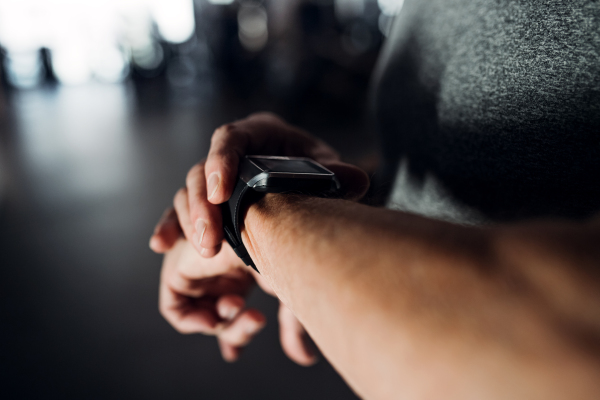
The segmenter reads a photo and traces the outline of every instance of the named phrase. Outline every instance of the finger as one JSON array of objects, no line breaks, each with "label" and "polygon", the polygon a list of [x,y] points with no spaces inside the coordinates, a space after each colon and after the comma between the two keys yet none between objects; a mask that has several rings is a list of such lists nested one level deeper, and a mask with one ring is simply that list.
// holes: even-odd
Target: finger
[{"label": "finger", "polygon": [[236,183],[238,169],[240,158],[246,155],[248,143],[248,137],[246,133],[243,129],[238,129],[235,123],[225,125],[217,129],[214,133],[211,140],[211,146],[206,163],[205,176],[207,188],[207,197],[210,202],[214,204],[219,204],[228,200],[232,193]]},{"label": "finger", "polygon": [[[180,238],[172,250],[165,254],[161,275],[159,291],[159,309],[161,313],[174,328],[183,333],[196,333],[215,334],[223,329],[223,319],[218,314],[216,308],[217,300],[225,293],[232,295],[245,296],[253,282],[252,276],[244,270],[238,268],[230,269],[220,267],[221,271],[201,266],[198,261],[205,263],[215,263],[219,257],[223,262],[225,257],[232,257],[226,250],[221,256],[208,260],[202,259],[188,241]],[[196,279],[187,277],[185,273],[202,278]],[[211,276],[216,270],[219,276]]]},{"label": "finger", "polygon": [[192,238],[195,230],[191,221],[189,212],[188,193],[187,188],[180,188],[176,193],[173,200],[174,208],[178,218],[179,224],[188,242],[192,243]]},{"label": "finger", "polygon": [[191,298],[199,298],[203,296],[218,296],[224,293],[229,293],[241,295],[245,295],[248,291],[251,285],[251,280],[238,279],[225,277],[217,277],[198,279],[191,279],[179,273],[169,275],[167,284],[173,291]]},{"label": "finger", "polygon": [[298,364],[304,366],[308,366],[312,365],[318,361],[317,355],[311,344],[305,329],[292,312],[281,302],[278,315],[280,327],[280,340],[284,351],[289,358]]},{"label": "finger", "polygon": [[220,297],[216,304],[217,314],[223,319],[227,321],[231,321],[236,318],[245,305],[245,301],[243,297],[237,295],[229,294]]},{"label": "finger", "polygon": [[265,326],[266,319],[262,313],[255,309],[247,309],[240,314],[218,334],[220,340],[232,346],[241,347],[249,343],[252,338]]},{"label": "finger", "polygon": [[202,258],[191,244],[187,240],[180,239],[180,242],[174,246],[178,251],[171,251],[166,254],[164,264],[168,268],[167,278],[174,274],[180,274],[184,279],[193,280],[197,280],[205,278],[213,278],[234,279],[238,281],[243,282],[249,286],[253,281],[252,275],[249,274],[243,263],[228,244],[216,257],[208,259]]},{"label": "finger", "polygon": [[239,357],[242,350],[242,348],[231,345],[224,341],[220,339],[218,339],[219,346],[223,359],[228,362],[232,362],[236,361]]},{"label": "finger", "polygon": [[161,284],[165,284],[174,291],[180,294],[197,298],[204,295],[218,297],[225,293],[230,293],[243,296],[247,294],[254,281],[252,276],[247,271],[236,266],[232,267],[227,258],[233,256],[228,252],[224,252],[217,257],[208,260],[201,258],[187,240],[180,239],[173,249],[165,254],[161,274]]},{"label": "finger", "polygon": [[172,208],[168,208],[163,214],[156,226],[153,234],[150,239],[149,246],[155,252],[161,254],[171,249],[177,241],[181,235],[182,231],[178,221],[176,211]]},{"label": "finger", "polygon": [[180,294],[168,287],[165,283],[161,282],[159,293],[159,310],[162,316],[179,332],[184,334],[199,333],[209,334],[214,333],[218,323],[218,318],[215,313],[214,308],[209,302],[200,302]]},{"label": "finger", "polygon": [[196,229],[191,222],[189,203],[189,197],[187,188],[181,188],[176,194],[174,198],[174,207],[176,215],[177,215],[180,227],[189,243],[191,243],[199,254],[206,258],[212,258],[220,251],[222,242],[213,247],[209,248],[198,247],[198,243]]},{"label": "finger", "polygon": [[345,199],[350,200],[357,200],[363,197],[367,192],[370,182],[369,177],[366,172],[356,166],[338,161],[334,161],[332,162],[327,162],[321,163],[328,169],[335,173],[340,183],[341,191]]},{"label": "finger", "polygon": [[[308,157],[314,159],[318,162],[339,160],[340,158],[338,153],[324,141],[297,127],[290,125],[285,121],[275,114],[268,112],[260,112],[251,115],[244,120],[240,121],[240,125],[243,124],[249,127],[253,132],[253,137],[257,136],[265,142],[260,147],[264,148],[267,152],[262,154],[277,154],[291,156]],[[253,151],[254,140],[249,141],[247,151]]]},{"label": "finger", "polygon": [[205,258],[211,258],[218,254],[222,247],[222,243],[217,246],[212,248],[202,248],[200,255]]},{"label": "finger", "polygon": [[331,163],[339,161],[340,157],[339,153],[322,140],[314,138],[306,133],[306,135],[310,140],[305,141],[307,148],[303,151],[306,153],[301,155],[306,156],[324,165],[327,163]]},{"label": "finger", "polygon": [[216,254],[216,249],[221,243],[223,239],[223,234],[221,218],[221,210],[219,206],[208,201],[207,196],[207,192],[204,161],[193,166],[189,172],[186,179],[186,184],[188,192],[188,201],[190,221],[195,229],[191,239],[197,250],[202,253],[202,249],[212,249],[212,252],[206,252],[202,255],[207,256]]}]

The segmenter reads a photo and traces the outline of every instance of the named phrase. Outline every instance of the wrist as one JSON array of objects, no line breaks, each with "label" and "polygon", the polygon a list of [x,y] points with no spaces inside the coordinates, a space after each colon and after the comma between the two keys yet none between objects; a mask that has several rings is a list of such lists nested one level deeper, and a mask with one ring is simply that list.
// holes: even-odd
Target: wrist
[{"label": "wrist", "polygon": [[334,173],[316,162],[307,158],[299,157],[255,156],[246,156],[241,159],[238,169],[238,178],[229,200],[221,205],[222,223],[225,238],[239,257],[248,265],[258,271],[257,267],[245,245],[241,231],[248,206],[257,201],[267,193],[303,193],[318,196],[329,196],[338,194],[340,187],[339,181]]},{"label": "wrist", "polygon": [[259,200],[249,205],[242,215],[240,227],[243,242],[249,254],[255,262],[257,266],[265,264],[268,245],[272,242],[268,238],[277,237],[283,233],[281,227],[290,224],[289,218],[291,209],[309,200],[309,196],[293,194],[284,194],[268,193]]}]

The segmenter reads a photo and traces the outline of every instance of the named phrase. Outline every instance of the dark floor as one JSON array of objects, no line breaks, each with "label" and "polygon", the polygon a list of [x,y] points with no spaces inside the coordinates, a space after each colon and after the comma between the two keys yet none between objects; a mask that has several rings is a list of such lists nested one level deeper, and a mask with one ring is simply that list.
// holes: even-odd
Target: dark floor
[{"label": "dark floor", "polygon": [[[325,360],[310,368],[299,367],[286,358],[280,348],[276,318],[277,301],[255,290],[250,303],[266,311],[270,322],[235,365],[222,362],[214,338],[195,335],[186,337],[175,332],[157,312],[157,290],[161,257],[152,253],[146,246],[154,224],[184,180],[187,169],[206,154],[211,131],[220,124],[249,113],[254,107],[220,98],[164,106],[140,103],[131,86],[92,85],[73,88],[51,88],[11,93],[0,116],[0,398],[117,399],[351,399],[356,397]],[[319,132],[352,159],[359,157],[368,147],[354,120],[321,124],[318,109],[306,124],[325,127]]]}]

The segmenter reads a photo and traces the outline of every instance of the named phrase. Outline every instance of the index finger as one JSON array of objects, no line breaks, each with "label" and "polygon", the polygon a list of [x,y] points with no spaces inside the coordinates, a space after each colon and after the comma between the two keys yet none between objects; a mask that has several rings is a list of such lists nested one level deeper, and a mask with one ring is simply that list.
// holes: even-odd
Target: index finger
[{"label": "index finger", "polygon": [[156,226],[152,236],[151,236],[149,244],[150,248],[155,252],[160,254],[164,253],[172,248],[181,235],[182,230],[179,224],[177,214],[173,208],[169,208],[164,212]]},{"label": "index finger", "polygon": [[213,135],[211,141],[211,147],[206,161],[205,172],[207,200],[213,204],[219,204],[228,200],[234,190],[240,158],[246,155],[248,144],[248,136],[244,131],[236,128],[235,124],[227,124],[217,129]]},{"label": "index finger", "polygon": [[221,210],[219,206],[209,202],[207,198],[205,175],[203,161],[193,167],[189,172],[186,179],[186,183],[188,194],[189,219],[191,224],[193,224],[194,233],[192,234],[191,241],[199,252],[205,256],[212,256],[218,252],[217,248],[222,242],[223,236]]}]

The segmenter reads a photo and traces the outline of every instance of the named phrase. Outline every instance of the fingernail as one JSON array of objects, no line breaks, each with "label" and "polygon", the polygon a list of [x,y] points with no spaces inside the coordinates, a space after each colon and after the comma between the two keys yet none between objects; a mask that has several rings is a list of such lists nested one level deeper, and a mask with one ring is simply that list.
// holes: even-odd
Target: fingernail
[{"label": "fingernail", "polygon": [[246,333],[249,334],[254,334],[261,330],[264,326],[264,324],[256,324],[254,325],[253,325],[246,327]]},{"label": "fingernail", "polygon": [[202,247],[202,243],[205,232],[207,227],[207,223],[203,220],[199,218],[196,222],[195,226],[196,228],[196,232],[198,236],[198,245]]},{"label": "fingernail", "polygon": [[226,313],[226,317],[224,317],[228,320],[231,320],[236,316],[239,311],[239,308],[235,307],[233,307]]},{"label": "fingernail", "polygon": [[216,193],[220,185],[220,178],[219,173],[215,172],[210,175],[210,176],[208,180],[207,189],[207,193],[209,193],[208,199],[210,200]]}]

